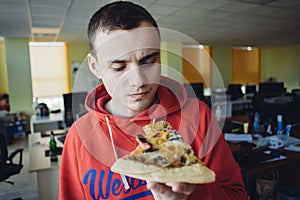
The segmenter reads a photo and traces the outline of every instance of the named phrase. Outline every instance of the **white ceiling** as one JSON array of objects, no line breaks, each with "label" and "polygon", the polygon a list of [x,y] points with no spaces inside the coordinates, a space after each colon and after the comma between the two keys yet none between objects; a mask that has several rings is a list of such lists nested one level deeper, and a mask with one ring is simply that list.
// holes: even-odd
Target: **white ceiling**
[{"label": "white ceiling", "polygon": [[[154,17],[160,26],[181,32],[206,45],[231,46],[243,46],[247,45],[256,46],[272,46],[300,44],[300,0],[135,0],[133,1],[145,7]],[[93,13],[103,5],[112,1],[106,0],[0,0],[0,36],[7,37],[17,37],[34,38],[31,40],[38,41],[42,38],[52,41],[64,41],[68,42],[83,41],[87,41],[86,31],[88,22]]]}]

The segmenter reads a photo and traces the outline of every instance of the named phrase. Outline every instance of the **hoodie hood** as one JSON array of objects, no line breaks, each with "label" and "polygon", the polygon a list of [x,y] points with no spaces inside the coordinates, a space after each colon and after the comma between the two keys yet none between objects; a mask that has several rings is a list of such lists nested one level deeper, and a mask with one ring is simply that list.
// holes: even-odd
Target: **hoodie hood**
[{"label": "hoodie hood", "polygon": [[[133,151],[138,144],[135,138],[137,134],[143,134],[143,126],[150,123],[153,121],[166,120],[169,115],[179,112],[180,114],[181,109],[187,101],[187,95],[184,87],[178,82],[162,76],[160,82],[157,92],[157,101],[147,109],[138,115],[131,118],[125,117],[115,116],[107,112],[104,108],[104,106],[111,98],[107,92],[103,84],[99,86],[89,93],[86,99],[86,106],[89,112],[74,123],[70,130],[77,133],[82,144],[95,158],[107,166],[111,166],[116,159],[116,157],[120,157]],[[181,114],[178,115],[180,118]]]},{"label": "hoodie hood", "polygon": [[[179,83],[167,77],[161,76],[160,84],[158,88],[157,93],[158,100],[154,104],[144,111],[130,119],[130,121],[145,121],[163,119],[168,115],[178,111],[183,107],[187,100],[187,94],[185,88]],[[87,97],[86,102],[86,106],[89,112],[94,114],[98,120],[105,122],[105,117],[108,116],[110,120],[110,123],[117,123],[122,126],[122,122],[127,123],[128,118],[125,117],[115,116],[109,113],[104,109],[104,105],[111,99],[110,95],[107,92],[103,84],[95,88]]]}]

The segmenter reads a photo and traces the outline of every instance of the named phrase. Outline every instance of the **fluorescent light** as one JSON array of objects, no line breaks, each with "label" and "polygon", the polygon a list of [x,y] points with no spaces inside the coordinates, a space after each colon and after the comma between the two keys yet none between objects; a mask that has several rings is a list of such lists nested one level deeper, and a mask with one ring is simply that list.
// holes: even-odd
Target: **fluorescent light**
[{"label": "fluorescent light", "polygon": [[29,42],[29,45],[32,46],[64,46],[65,44],[65,42]]},{"label": "fluorescent light", "polygon": [[251,51],[255,48],[251,46],[246,46],[242,47],[232,47],[233,49],[242,50],[244,50]]},{"label": "fluorescent light", "polygon": [[200,45],[202,44],[197,45],[189,44],[183,44],[183,47],[186,48],[190,48],[203,49],[205,48],[205,45]]},{"label": "fluorescent light", "polygon": [[249,52],[250,50],[251,52],[252,48],[251,46],[247,46],[246,48]]}]

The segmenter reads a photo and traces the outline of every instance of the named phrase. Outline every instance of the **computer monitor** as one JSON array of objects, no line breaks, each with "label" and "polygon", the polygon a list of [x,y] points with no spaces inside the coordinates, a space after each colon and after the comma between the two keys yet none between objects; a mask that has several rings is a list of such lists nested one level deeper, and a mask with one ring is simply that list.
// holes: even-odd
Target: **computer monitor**
[{"label": "computer monitor", "polygon": [[64,115],[65,125],[68,127],[70,127],[75,120],[87,112],[86,108],[85,107],[85,99],[87,95],[87,92],[77,92],[73,93],[63,94],[64,104]]},{"label": "computer monitor", "polygon": [[261,82],[263,83],[259,83],[259,93],[262,94],[282,94],[286,92],[286,89],[284,87],[284,83],[282,82],[277,82],[273,83],[267,82]]},{"label": "computer monitor", "polygon": [[242,85],[240,84],[228,84],[227,91],[227,95],[229,95],[231,100],[235,100],[243,97],[242,88],[241,90]]},{"label": "computer monitor", "polygon": [[201,99],[204,97],[204,88],[203,83],[184,83],[184,86],[186,89],[188,97],[192,98],[196,98]]},{"label": "computer monitor", "polygon": [[256,92],[256,85],[245,85],[245,93],[248,94],[255,94]]}]

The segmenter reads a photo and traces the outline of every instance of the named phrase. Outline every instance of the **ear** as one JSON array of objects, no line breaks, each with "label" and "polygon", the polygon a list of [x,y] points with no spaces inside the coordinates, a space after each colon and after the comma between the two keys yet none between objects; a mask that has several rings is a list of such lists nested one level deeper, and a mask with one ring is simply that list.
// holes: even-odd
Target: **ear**
[{"label": "ear", "polygon": [[98,78],[101,79],[101,71],[96,58],[90,53],[87,55],[89,68],[92,73]]}]

